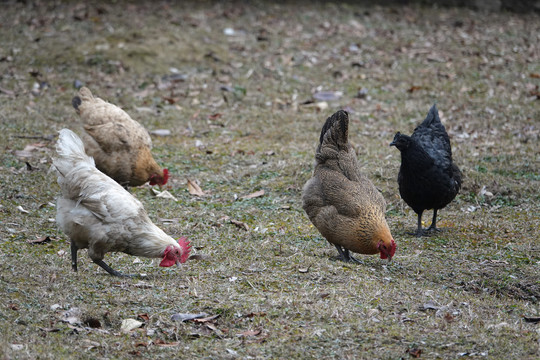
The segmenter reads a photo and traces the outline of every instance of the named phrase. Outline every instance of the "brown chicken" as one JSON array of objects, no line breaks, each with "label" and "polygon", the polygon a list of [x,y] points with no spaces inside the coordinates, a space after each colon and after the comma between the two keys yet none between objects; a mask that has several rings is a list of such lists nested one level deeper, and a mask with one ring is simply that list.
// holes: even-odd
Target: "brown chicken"
[{"label": "brown chicken", "polygon": [[354,149],[348,142],[348,130],[349,120],[347,111],[340,110],[327,119],[321,131],[320,142],[316,151],[316,164],[313,176],[304,186],[302,195],[303,207],[311,221],[324,237],[336,247],[343,261],[358,261],[350,255],[349,251],[362,254],[372,254],[379,253],[382,259],[391,259],[395,253],[396,245],[385,219],[386,204],[384,198],[369,179],[361,173]]},{"label": "brown chicken", "polygon": [[166,185],[169,175],[167,169],[162,169],[153,158],[151,151],[152,144],[151,139],[146,129],[120,108],[99,98],[93,96],[89,88],[81,87],[78,95],[72,99],[72,105],[80,116],[83,122],[84,133],[82,137],[87,154],[94,158],[97,168],[125,187],[130,186],[138,186],[148,182],[152,185]]}]

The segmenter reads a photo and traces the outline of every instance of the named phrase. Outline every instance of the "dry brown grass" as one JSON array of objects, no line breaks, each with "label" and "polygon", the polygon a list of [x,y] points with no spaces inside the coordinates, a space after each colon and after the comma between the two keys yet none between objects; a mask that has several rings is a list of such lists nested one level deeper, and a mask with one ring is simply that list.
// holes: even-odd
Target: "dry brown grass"
[{"label": "dry brown grass", "polygon": [[[85,5],[73,2],[28,4],[4,3],[0,16],[0,139],[4,151],[0,158],[0,288],[3,294],[0,304],[0,358],[332,358],[454,358],[531,359],[539,357],[539,325],[524,321],[524,317],[539,317],[540,210],[539,94],[539,17],[531,15],[483,14],[461,9],[406,7],[367,8],[352,4],[216,4],[210,3]],[[70,270],[67,239],[56,229],[54,201],[59,189],[48,170],[54,142],[27,136],[47,136],[66,126],[77,131],[77,119],[70,105],[76,79],[100,96],[119,105],[150,129],[171,129],[170,137],[154,137],[156,155],[174,176],[168,190],[179,199],[178,203],[153,197],[146,186],[132,191],[144,203],[152,219],[171,235],[188,235],[199,253],[210,256],[205,260],[189,262],[182,270],[158,268],[157,262],[111,253],[106,260],[118,270],[148,274],[140,279],[116,279],[95,266],[82,251],[77,275]],[[348,108],[352,118],[350,135],[365,171],[383,193],[388,203],[388,221],[399,247],[391,265],[375,257],[363,257],[360,266],[335,261],[336,252],[310,224],[300,205],[301,188],[311,174],[314,150],[323,121],[338,108]],[[456,161],[466,175],[463,189],[454,202],[440,212],[440,224],[446,231],[432,238],[416,239],[405,234],[415,228],[415,214],[400,200],[396,185],[400,154],[388,145],[395,131],[410,133],[435,100],[450,135]],[[343,96],[319,112],[313,104],[304,105],[319,90],[343,91]],[[220,316],[203,323],[171,321],[172,313],[201,313]],[[145,326],[126,335],[120,332],[121,321],[140,316]],[[195,179],[208,194],[201,198],[191,196],[186,190],[186,178]],[[81,324],[71,325],[61,321],[63,311],[79,307]],[[45,144],[25,159],[14,153],[37,141]],[[26,240],[50,235],[52,242],[31,246]],[[262,189],[266,196],[247,200],[235,199]],[[184,76],[182,81],[169,82],[172,67]],[[230,224],[229,218],[247,223],[249,232]],[[369,90],[365,98],[355,97],[361,87]],[[234,36],[223,34],[226,28],[234,29]],[[25,160],[36,170],[26,171]]]}]

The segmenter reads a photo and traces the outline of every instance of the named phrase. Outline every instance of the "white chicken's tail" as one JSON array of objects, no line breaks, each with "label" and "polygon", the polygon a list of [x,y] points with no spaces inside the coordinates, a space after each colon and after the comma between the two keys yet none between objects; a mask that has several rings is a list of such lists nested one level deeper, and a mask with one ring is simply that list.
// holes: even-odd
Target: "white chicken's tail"
[{"label": "white chicken's tail", "polygon": [[95,167],[94,159],[85,153],[84,145],[80,138],[75,133],[68,129],[63,129],[59,131],[59,138],[56,145],[56,149],[58,157],[53,160],[53,164],[54,166],[60,174],[66,174],[76,166],[82,162],[87,164],[90,166]]}]

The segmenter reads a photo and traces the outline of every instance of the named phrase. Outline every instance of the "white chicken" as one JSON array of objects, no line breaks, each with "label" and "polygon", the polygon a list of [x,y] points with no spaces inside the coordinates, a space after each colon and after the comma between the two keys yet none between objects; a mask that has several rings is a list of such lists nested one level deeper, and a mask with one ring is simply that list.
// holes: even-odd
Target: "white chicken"
[{"label": "white chicken", "polygon": [[115,181],[97,169],[92,157],[86,155],[83,143],[77,135],[68,129],[61,129],[56,148],[59,157],[53,159],[53,167],[59,176],[57,180],[62,192],[57,203],[57,225],[71,240],[72,269],[77,272],[77,249],[88,248],[88,254],[91,259],[110,274],[116,276],[125,276],[109,266],[103,261],[105,253],[119,251],[131,255],[162,259],[160,266],[167,267],[185,262],[189,255],[191,244],[186,238],[182,237],[176,241],[155,225],[149,218],[141,203]]}]

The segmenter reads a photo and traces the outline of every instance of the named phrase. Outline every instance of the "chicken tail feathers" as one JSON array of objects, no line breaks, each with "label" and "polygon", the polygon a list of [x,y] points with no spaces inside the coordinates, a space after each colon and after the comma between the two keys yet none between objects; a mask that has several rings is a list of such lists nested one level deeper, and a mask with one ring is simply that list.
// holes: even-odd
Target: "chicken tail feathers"
[{"label": "chicken tail feathers", "polygon": [[444,130],[444,127],[441,122],[436,104],[434,104],[430,109],[426,117],[422,123],[417,127],[420,128],[431,128],[439,130]]},{"label": "chicken tail feathers", "polygon": [[75,96],[72,100],[72,105],[75,109],[78,114],[80,114],[80,109],[79,107],[85,102],[90,102],[95,100],[94,96],[93,95],[90,90],[86,87],[82,87],[79,91],[78,96]]},{"label": "chicken tail feathers", "polygon": [[80,114],[79,106],[82,104],[82,100],[81,99],[79,96],[74,96],[72,100],[72,105],[78,114]]},{"label": "chicken tail feathers", "polygon": [[86,154],[83,143],[79,137],[75,133],[68,129],[63,129],[59,131],[59,138],[56,145],[56,149],[58,157],[53,160],[53,164],[60,173],[64,174],[68,172],[80,162],[85,162],[92,166],[95,166],[94,159]]},{"label": "chicken tail feathers", "polygon": [[320,137],[319,150],[326,143],[330,143],[335,145],[339,148],[345,147],[348,142],[348,126],[349,122],[348,113],[343,110],[339,110],[327,119],[322,129]]}]

